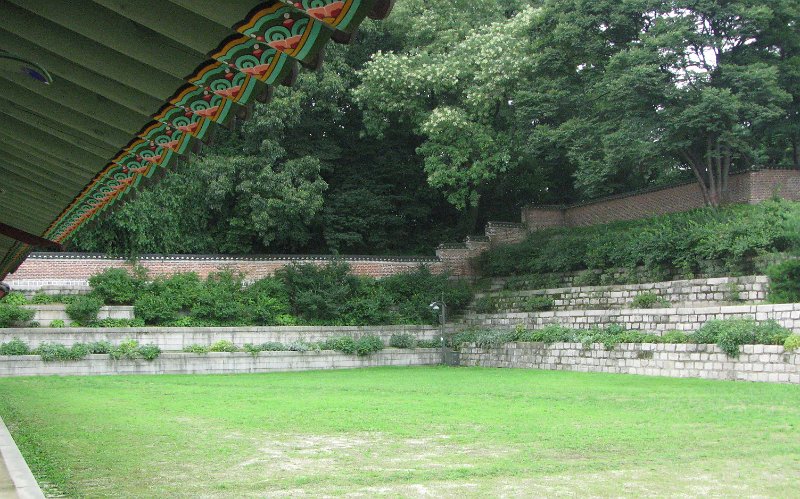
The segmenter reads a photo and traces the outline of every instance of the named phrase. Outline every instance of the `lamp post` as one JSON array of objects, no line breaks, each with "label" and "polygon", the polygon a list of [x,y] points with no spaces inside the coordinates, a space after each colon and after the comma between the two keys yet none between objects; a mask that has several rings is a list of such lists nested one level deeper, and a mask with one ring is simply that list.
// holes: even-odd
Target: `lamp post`
[{"label": "lamp post", "polygon": [[442,364],[446,364],[445,332],[444,334],[446,318],[446,306],[442,296],[442,300],[433,302],[429,306],[435,313],[439,313],[440,323],[440,339],[442,360]]}]

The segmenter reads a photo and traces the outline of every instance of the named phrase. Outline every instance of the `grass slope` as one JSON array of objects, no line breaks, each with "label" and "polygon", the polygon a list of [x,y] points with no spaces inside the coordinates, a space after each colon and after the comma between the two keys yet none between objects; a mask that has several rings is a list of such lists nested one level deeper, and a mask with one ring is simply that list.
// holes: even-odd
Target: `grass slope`
[{"label": "grass slope", "polygon": [[362,370],[219,376],[133,376],[0,379],[0,411],[37,476],[52,490],[71,496],[162,497],[236,497],[309,494],[412,495],[427,493],[439,495],[646,495],[703,494],[788,496],[796,493],[796,477],[800,475],[800,387],[796,386],[544,371],[467,368],[382,368]]}]

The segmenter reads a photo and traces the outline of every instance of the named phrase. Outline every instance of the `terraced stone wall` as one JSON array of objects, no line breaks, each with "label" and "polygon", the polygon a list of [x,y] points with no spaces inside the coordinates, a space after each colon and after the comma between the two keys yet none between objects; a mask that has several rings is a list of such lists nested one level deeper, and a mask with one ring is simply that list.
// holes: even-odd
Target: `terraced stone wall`
[{"label": "terraced stone wall", "polygon": [[587,348],[579,343],[557,343],[549,345],[541,343],[511,343],[498,348],[482,349],[472,345],[463,347],[460,354],[461,366],[473,366],[614,373],[659,376],[788,383],[800,384],[800,352],[785,352],[783,346],[761,345],[743,345],[737,358],[730,357],[715,345],[677,344],[619,344],[612,350],[606,350],[602,344],[594,344]]}]

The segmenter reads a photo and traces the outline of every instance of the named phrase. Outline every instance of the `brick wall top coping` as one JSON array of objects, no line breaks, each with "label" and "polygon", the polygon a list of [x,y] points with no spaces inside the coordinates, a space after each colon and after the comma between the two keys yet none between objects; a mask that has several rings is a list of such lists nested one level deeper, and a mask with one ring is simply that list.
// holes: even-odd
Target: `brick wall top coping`
[{"label": "brick wall top coping", "polygon": [[[530,204],[522,208],[561,210],[580,207],[613,200],[622,199],[643,194],[650,193],[673,188],[697,183],[696,179],[681,181],[673,183],[636,190],[572,203],[543,205]],[[752,168],[730,173],[730,176],[734,176],[751,173],[763,170],[781,170],[792,171],[796,170],[795,168],[779,167],[767,166],[769,167],[762,167]]]},{"label": "brick wall top coping", "polygon": [[[287,255],[283,254],[267,255],[230,255],[208,254],[173,254],[167,255],[153,254],[138,255],[134,260],[145,260],[149,261],[158,260],[177,261],[181,260],[200,261],[272,261],[276,260],[289,261],[362,261],[402,262],[439,263],[440,259],[434,256],[389,256],[367,255]],[[29,259],[56,259],[60,260],[73,259],[88,259],[122,261],[129,261],[129,258],[110,256],[98,253],[66,252],[62,253],[54,252],[35,252],[30,254]]]},{"label": "brick wall top coping", "polygon": [[503,289],[475,293],[474,298],[503,295],[516,296],[522,296],[544,294],[561,294],[586,292],[586,293],[606,291],[643,290],[648,291],[666,289],[674,287],[695,286],[707,286],[731,283],[738,284],[765,283],[769,280],[767,276],[761,275],[748,276],[690,279],[641,283],[586,286],[570,286],[555,288],[529,289],[507,290]]}]

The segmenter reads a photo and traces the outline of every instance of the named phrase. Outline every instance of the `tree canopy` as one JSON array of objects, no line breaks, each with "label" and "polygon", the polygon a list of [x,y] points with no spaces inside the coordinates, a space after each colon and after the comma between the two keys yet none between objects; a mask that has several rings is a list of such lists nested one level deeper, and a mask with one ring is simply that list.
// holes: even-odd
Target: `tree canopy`
[{"label": "tree canopy", "polygon": [[487,219],[517,221],[519,206],[531,203],[567,203],[692,178],[700,182],[709,205],[724,203],[728,174],[733,170],[767,166],[800,167],[800,0],[629,0],[501,0],[436,2],[400,0],[387,22],[365,24],[352,45],[330,47],[321,71],[302,73],[293,89],[278,88],[271,103],[256,108],[254,117],[232,131],[221,133],[199,158],[170,173],[165,180],[77,239],[79,249],[127,254],[151,252],[222,252],[429,253],[437,243],[476,232]]}]

